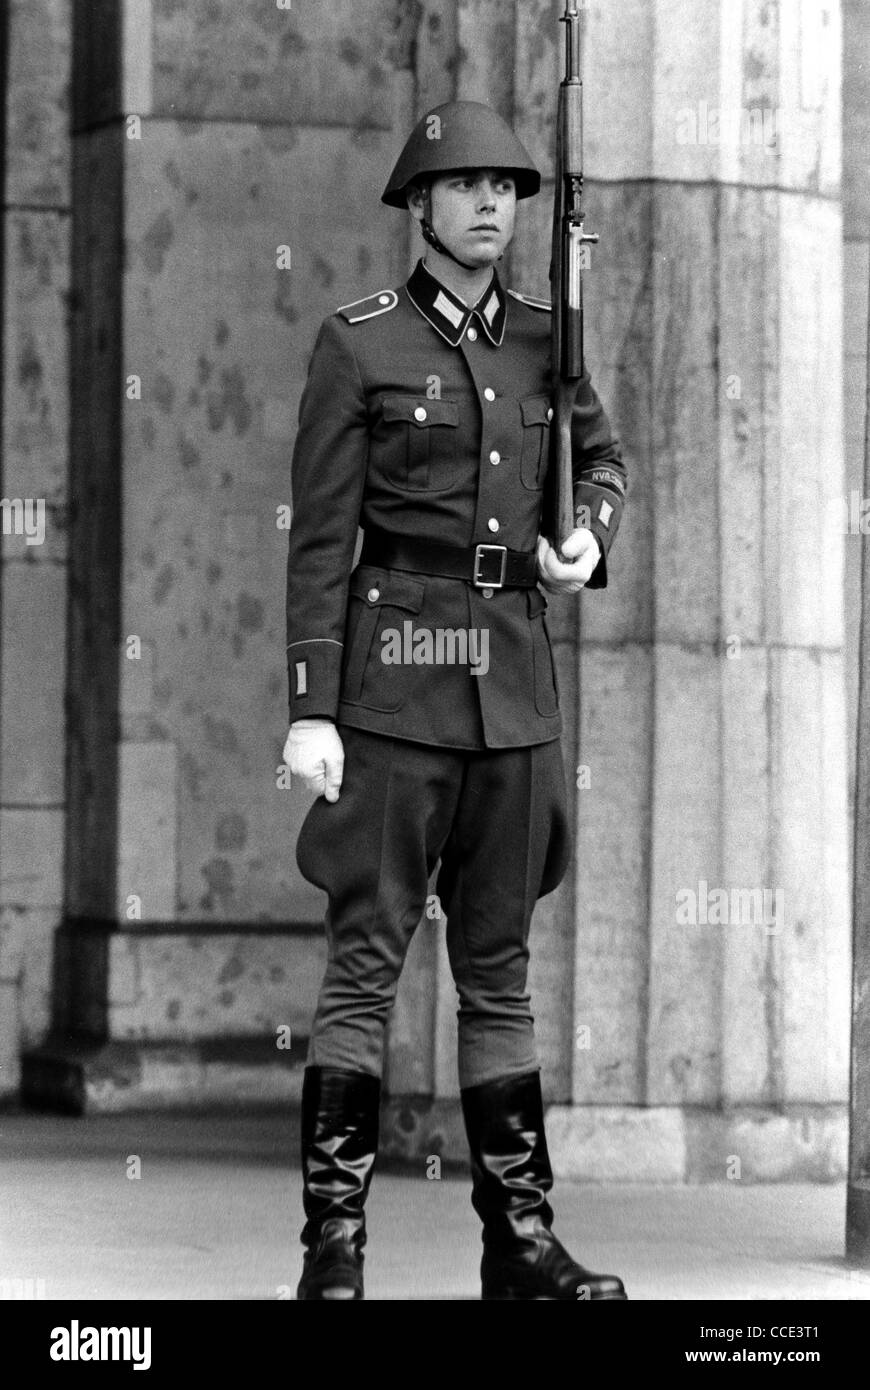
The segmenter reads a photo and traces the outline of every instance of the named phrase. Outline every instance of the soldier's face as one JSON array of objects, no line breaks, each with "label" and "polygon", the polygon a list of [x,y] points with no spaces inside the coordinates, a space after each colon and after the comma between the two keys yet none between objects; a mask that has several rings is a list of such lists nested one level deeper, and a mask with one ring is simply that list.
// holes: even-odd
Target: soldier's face
[{"label": "soldier's face", "polygon": [[[482,268],[494,264],[503,253],[513,237],[516,208],[516,185],[512,177],[497,169],[454,170],[433,180],[431,191],[432,223],[440,240],[461,260]],[[422,206],[418,214],[412,203],[412,212],[422,218]]]}]

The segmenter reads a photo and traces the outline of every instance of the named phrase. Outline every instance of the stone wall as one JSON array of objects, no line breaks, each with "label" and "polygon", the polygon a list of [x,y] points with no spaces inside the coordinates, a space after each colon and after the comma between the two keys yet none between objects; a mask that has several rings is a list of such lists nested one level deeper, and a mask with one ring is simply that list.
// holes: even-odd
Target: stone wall
[{"label": "stone wall", "polygon": [[67,330],[70,278],[71,167],[68,132],[71,37],[69,6],[61,0],[5,5],[2,20],[8,82],[4,97],[2,437],[2,497],[44,505],[44,535],[3,534],[0,552],[0,1098],[17,1094],[22,1049],[43,1039],[51,1017],[53,940],[63,905],[66,758],[64,705],[69,538],[69,361]]}]

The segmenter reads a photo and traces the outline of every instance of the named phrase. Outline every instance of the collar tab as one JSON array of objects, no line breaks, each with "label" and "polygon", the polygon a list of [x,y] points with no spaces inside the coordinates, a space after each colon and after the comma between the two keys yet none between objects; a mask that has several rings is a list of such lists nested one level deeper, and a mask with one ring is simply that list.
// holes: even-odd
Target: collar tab
[{"label": "collar tab", "polygon": [[495,347],[503,341],[507,310],[507,301],[495,268],[490,282],[477,302],[472,307],[466,304],[428,270],[421,258],[405,286],[408,296],[415,307],[451,346],[459,345],[472,318],[478,318],[487,336]]}]

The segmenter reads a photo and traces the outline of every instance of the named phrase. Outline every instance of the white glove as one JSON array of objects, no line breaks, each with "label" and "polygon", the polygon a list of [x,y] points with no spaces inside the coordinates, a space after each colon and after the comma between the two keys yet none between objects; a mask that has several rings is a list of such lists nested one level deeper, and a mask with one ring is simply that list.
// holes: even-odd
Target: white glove
[{"label": "white glove", "polygon": [[584,587],[598,563],[601,555],[599,543],[591,531],[586,528],[577,528],[571,532],[562,545],[562,554],[568,558],[568,563],[563,562],[544,536],[539,536],[537,550],[539,579],[544,588],[553,593],[577,593]]},{"label": "white glove", "polygon": [[343,745],[333,720],[316,718],[297,720],[290,727],[284,749],[284,762],[289,765],[291,775],[300,777],[308,789],[332,802],[337,802],[343,775],[344,755]]}]

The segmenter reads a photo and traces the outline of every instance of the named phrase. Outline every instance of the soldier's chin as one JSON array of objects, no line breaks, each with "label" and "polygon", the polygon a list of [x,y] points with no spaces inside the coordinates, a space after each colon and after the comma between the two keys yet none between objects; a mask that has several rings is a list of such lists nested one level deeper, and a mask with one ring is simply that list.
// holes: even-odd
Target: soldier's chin
[{"label": "soldier's chin", "polygon": [[502,255],[505,248],[498,239],[482,241],[476,241],[464,248],[460,258],[481,269],[495,264]]}]

